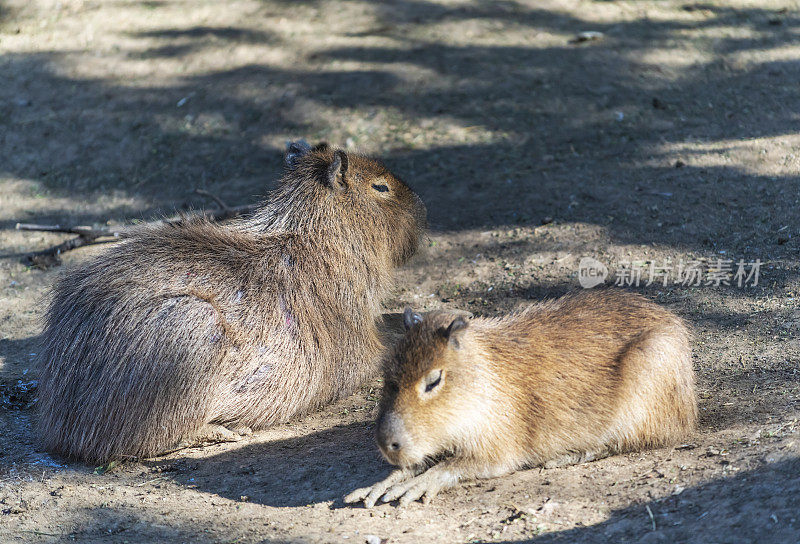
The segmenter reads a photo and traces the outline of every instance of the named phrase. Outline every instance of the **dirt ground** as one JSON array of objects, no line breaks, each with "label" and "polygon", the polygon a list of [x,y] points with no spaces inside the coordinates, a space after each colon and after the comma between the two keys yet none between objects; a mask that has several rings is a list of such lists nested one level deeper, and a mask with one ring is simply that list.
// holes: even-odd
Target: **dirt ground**
[{"label": "dirt ground", "polygon": [[[0,542],[354,542],[436,542],[800,542],[800,216],[798,208],[800,176],[800,7],[789,0],[671,1],[229,0],[0,0]],[[593,257],[609,267],[609,283],[634,267],[645,269],[638,290],[679,313],[695,328],[694,356],[702,415],[700,427],[686,444],[560,469],[532,469],[494,480],[467,483],[424,506],[360,508],[343,505],[342,496],[389,473],[371,439],[379,382],[317,414],[239,442],[183,451],[161,459],[125,464],[106,473],[37,452],[31,430],[36,373],[33,364],[47,289],[61,270],[99,250],[91,247],[64,255],[65,266],[41,270],[21,263],[23,254],[63,241],[66,235],[15,231],[16,222],[85,225],[116,224],[211,205],[193,191],[207,188],[232,205],[254,202],[280,174],[283,142],[296,137],[338,143],[380,156],[418,191],[428,206],[431,232],[421,253],[402,270],[386,311],[448,307],[488,316],[578,287],[580,258]],[[684,285],[676,281],[646,283],[649,268],[694,262],[752,263],[761,260],[757,285]]]}]

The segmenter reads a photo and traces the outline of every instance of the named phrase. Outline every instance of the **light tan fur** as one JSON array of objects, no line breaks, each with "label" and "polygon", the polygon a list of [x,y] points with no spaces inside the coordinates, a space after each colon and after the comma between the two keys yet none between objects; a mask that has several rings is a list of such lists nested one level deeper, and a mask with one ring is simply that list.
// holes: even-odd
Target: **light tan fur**
[{"label": "light tan fur", "polygon": [[445,311],[424,317],[408,312],[410,329],[386,363],[384,393],[376,429],[378,444],[387,461],[401,468],[382,482],[347,495],[346,502],[364,501],[369,508],[379,499],[407,504],[424,496],[425,500],[467,478],[487,478],[506,474],[527,466],[556,466],[600,458],[611,454],[671,444],[687,435],[696,425],[697,411],[688,329],[676,315],[638,295],[616,290],[582,291],[532,306],[502,318],[465,320]]}]

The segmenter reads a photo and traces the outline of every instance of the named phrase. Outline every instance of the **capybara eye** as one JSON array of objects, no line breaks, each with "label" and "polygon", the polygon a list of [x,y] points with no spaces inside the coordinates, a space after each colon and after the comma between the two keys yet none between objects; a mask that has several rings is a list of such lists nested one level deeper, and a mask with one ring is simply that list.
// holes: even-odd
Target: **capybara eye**
[{"label": "capybara eye", "polygon": [[442,377],[442,370],[438,369],[440,370],[435,370],[428,374],[426,378],[425,393],[430,392],[439,385],[440,385]]},{"label": "capybara eye", "polygon": [[388,186],[384,184],[372,184],[372,188],[380,192],[388,192],[389,190]]}]

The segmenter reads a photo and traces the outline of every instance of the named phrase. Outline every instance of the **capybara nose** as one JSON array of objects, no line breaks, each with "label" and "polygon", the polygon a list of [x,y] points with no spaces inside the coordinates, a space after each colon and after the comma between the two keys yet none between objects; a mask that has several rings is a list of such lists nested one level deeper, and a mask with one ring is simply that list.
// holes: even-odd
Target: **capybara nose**
[{"label": "capybara nose", "polygon": [[389,412],[382,415],[378,423],[376,436],[379,447],[386,453],[399,453],[404,446],[404,441],[405,429],[401,418],[395,412]]}]

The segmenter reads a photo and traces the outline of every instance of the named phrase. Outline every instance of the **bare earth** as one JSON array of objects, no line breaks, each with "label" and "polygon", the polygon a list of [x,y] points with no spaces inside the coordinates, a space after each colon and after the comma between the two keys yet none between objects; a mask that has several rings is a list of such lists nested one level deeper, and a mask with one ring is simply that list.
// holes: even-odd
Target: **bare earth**
[{"label": "bare earth", "polygon": [[[0,0],[0,542],[366,542],[369,534],[389,542],[800,542],[800,219],[798,212],[800,152],[800,10],[793,0],[629,1],[236,0]],[[324,411],[235,443],[188,450],[160,459],[124,464],[106,473],[36,452],[31,431],[35,351],[47,289],[64,266],[41,270],[21,264],[23,254],[63,241],[66,235],[14,231],[16,222],[98,225],[152,219],[179,209],[209,206],[193,189],[208,189],[233,205],[254,202],[280,174],[283,142],[296,136],[346,145],[380,156],[419,192],[430,210],[431,233],[420,256],[402,270],[386,312],[447,307],[491,315],[578,287],[579,259],[590,255],[610,267],[609,283],[632,263],[645,270],[639,290],[685,317],[695,328],[694,350],[702,416],[699,430],[685,445],[559,469],[533,469],[445,492],[428,506],[345,507],[341,496],[389,473],[371,440],[380,381]],[[701,260],[762,261],[758,285],[645,285],[649,267]],[[99,250],[91,247],[64,256],[65,267]],[[583,31],[603,32],[601,39],[569,43]]]}]

